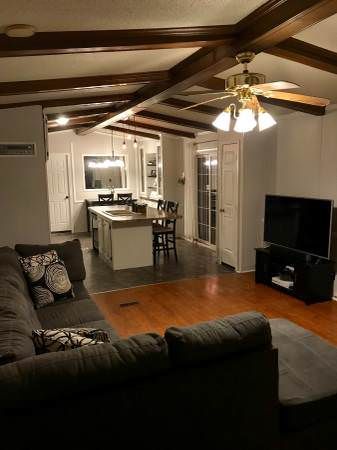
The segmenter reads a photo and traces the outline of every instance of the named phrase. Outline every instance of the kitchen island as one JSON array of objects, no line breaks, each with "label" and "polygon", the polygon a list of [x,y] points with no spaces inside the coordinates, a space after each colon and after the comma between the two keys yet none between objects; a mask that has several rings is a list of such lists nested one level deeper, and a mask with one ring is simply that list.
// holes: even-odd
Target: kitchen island
[{"label": "kitchen island", "polygon": [[172,214],[152,208],[148,207],[145,214],[132,212],[128,206],[96,206],[88,208],[90,213],[93,226],[92,233],[97,227],[98,245],[99,256],[115,270],[149,266],[153,264],[152,240],[152,224],[154,220],[162,220],[166,218],[173,218]]}]

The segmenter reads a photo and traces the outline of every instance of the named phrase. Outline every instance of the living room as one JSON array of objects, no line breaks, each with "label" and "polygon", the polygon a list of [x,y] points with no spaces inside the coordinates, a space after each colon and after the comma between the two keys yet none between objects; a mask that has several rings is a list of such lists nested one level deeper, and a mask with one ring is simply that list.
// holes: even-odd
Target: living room
[{"label": "living room", "polygon": [[[41,443],[53,433],[56,444],[85,446],[112,442],[120,448],[136,447],[152,449],[187,448],[297,449],[328,450],[337,447],[337,285],[335,278],[337,255],[337,152],[337,0],[171,1],[62,1],[53,10],[40,0],[15,0],[5,7],[1,19],[0,56],[4,62],[0,77],[0,205],[0,354],[1,416],[6,429],[11,432],[10,448],[34,448],[37,441],[30,431],[39,421]],[[55,422],[62,415],[66,431],[55,436]],[[94,427],[82,427],[86,411]]]}]

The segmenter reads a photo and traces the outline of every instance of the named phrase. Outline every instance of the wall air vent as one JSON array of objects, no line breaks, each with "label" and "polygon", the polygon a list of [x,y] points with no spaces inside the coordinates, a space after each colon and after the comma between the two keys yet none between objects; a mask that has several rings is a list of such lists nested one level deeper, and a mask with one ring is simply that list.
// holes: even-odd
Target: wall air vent
[{"label": "wall air vent", "polygon": [[0,141],[0,157],[3,156],[36,156],[36,147],[35,143],[17,143],[13,142],[9,143],[1,143]]}]

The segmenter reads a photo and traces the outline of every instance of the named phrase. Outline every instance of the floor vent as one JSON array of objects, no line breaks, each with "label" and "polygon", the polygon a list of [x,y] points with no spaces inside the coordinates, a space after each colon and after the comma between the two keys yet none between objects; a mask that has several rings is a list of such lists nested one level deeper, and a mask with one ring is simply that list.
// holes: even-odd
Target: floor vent
[{"label": "floor vent", "polygon": [[122,303],[121,302],[119,306],[122,308],[125,307],[135,306],[133,305],[137,305],[140,303],[137,301],[127,301],[129,302]]}]

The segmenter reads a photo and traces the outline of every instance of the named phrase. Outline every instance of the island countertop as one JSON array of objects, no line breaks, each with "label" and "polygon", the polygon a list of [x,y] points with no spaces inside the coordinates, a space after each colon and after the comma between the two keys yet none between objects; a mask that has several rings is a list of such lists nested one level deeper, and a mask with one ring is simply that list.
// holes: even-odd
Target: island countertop
[{"label": "island countertop", "polygon": [[141,213],[132,212],[128,206],[120,205],[113,206],[96,206],[88,208],[90,212],[107,220],[110,221],[112,227],[116,228],[128,226],[128,227],[133,226],[149,225],[156,220],[170,219],[172,220],[181,218],[181,216],[153,208],[147,207],[145,214]]}]

